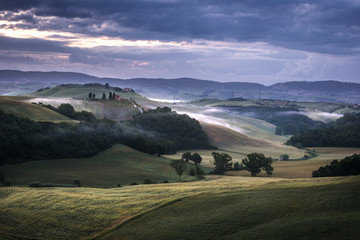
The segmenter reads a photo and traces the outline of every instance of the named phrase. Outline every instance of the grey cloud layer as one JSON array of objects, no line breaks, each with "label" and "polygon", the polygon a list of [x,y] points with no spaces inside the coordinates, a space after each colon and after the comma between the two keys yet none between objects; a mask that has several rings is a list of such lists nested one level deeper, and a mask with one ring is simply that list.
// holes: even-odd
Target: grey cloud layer
[{"label": "grey cloud layer", "polygon": [[[5,0],[0,2],[0,10],[6,10],[16,12],[28,10],[26,14],[7,17],[20,18],[27,23],[25,27],[36,27],[43,30],[51,29],[96,35],[116,36],[128,39],[149,39],[178,41],[195,39],[218,40],[233,39],[240,42],[247,41],[251,42],[256,41],[266,42],[273,45],[313,52],[336,54],[358,54],[360,45],[360,5],[354,0],[316,0],[312,1],[296,0],[274,0],[270,1],[262,0],[228,0],[224,1],[206,0],[177,1],[133,0],[104,0],[100,1],[88,0],[57,0],[49,1],[15,0],[9,1]],[[56,18],[43,22],[35,16],[56,16]]]}]

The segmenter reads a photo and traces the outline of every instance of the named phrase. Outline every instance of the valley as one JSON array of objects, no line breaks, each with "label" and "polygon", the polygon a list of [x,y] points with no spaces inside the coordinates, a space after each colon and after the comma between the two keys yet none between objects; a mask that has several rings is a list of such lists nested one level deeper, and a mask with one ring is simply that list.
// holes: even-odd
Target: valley
[{"label": "valley", "polygon": [[[278,126],[258,117],[259,113],[287,120],[288,113],[306,116],[306,121],[315,121],[325,124],[334,122],[348,112],[358,113],[354,105],[335,103],[318,103],[241,99],[200,99],[193,101],[170,102],[147,98],[136,92],[124,92],[118,88],[99,84],[72,84],[59,86],[20,96],[0,96],[0,110],[8,114],[46,124],[70,124],[66,129],[78,129],[84,131],[88,134],[93,123],[102,134],[108,131],[115,135],[110,147],[92,156],[84,157],[35,160],[2,165],[0,169],[12,186],[0,186],[0,239],[48,239],[54,236],[58,239],[201,239],[207,238],[232,239],[261,239],[266,238],[287,239],[291,236],[300,239],[337,239],[342,235],[354,240],[360,226],[358,201],[360,180],[358,176],[312,178],[312,172],[336,159],[341,159],[354,154],[360,154],[360,146],[352,148],[336,147],[298,148],[284,144],[292,135],[276,134]],[[230,169],[223,175],[210,174],[214,171],[212,151],[230,155],[233,163],[239,163],[251,153],[257,152],[273,159],[272,166],[274,170],[270,177],[263,171],[251,178],[250,172],[244,169],[237,171]],[[132,147],[143,143],[134,136],[144,136],[159,144],[162,140],[187,143],[193,138],[204,143],[201,133],[197,131],[197,136],[185,135],[179,138],[179,131],[184,123],[200,127],[212,146],[207,149],[199,148],[178,149],[172,154],[144,152],[144,145],[139,151]],[[200,180],[188,171],[196,166],[191,161],[186,163],[187,169],[179,182],[175,171],[169,164],[172,160],[180,159],[185,152],[198,153],[203,158],[200,167],[204,173],[204,179]],[[73,119],[61,114],[58,108],[63,104],[70,104],[78,114],[85,111],[95,117],[95,122]],[[108,100],[109,92],[114,92],[120,100]],[[95,93],[98,99],[89,99],[89,92]],[[297,112],[292,112],[280,105],[288,105]],[[156,144],[149,142],[148,148],[157,148]],[[278,160],[283,155],[288,155],[289,160]],[[102,129],[108,123],[112,130]],[[37,185],[45,184],[45,187],[28,187]]]}]

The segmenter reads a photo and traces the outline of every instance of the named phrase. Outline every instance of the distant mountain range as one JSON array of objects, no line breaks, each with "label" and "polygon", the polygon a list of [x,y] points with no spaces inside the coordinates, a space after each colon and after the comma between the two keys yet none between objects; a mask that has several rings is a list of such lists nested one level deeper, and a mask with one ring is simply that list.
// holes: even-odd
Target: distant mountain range
[{"label": "distant mountain range", "polygon": [[147,97],[161,99],[192,100],[202,98],[215,98],[224,99],[240,97],[251,99],[272,99],[302,101],[339,102],[360,104],[360,84],[354,83],[334,81],[319,81],[309,82],[303,81],[279,83],[270,86],[266,86],[257,83],[237,82],[232,82],[224,83],[213,81],[188,78],[167,79],[139,78],[130,79],[102,78],[79,73],[67,72],[27,72],[12,70],[0,70],[0,95],[17,95],[32,92],[44,87],[53,87],[60,84],[75,83],[81,84],[98,82],[103,84],[108,83],[114,86],[125,88],[132,88],[139,93]]}]

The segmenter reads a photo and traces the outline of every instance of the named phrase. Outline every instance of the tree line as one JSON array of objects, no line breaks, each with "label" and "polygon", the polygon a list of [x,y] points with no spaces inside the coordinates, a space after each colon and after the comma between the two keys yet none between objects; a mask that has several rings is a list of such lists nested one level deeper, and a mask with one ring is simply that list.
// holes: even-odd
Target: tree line
[{"label": "tree line", "polygon": [[312,174],[313,177],[324,177],[337,176],[356,175],[360,175],[360,154],[353,154],[355,155],[345,157],[345,158],[340,161],[336,160],[332,161],[329,165],[323,166],[318,168],[318,170],[313,171]]},{"label": "tree line", "polygon": [[132,120],[123,123],[119,123],[106,119],[98,120],[91,113],[85,112],[76,112],[70,104],[62,104],[57,108],[46,106],[50,108],[74,119],[81,120],[78,124],[43,122],[36,122],[29,119],[21,118],[0,111],[0,165],[24,162],[26,161],[55,159],[66,158],[76,158],[93,156],[117,143],[120,143],[146,153],[159,155],[176,153],[178,149],[214,148],[209,142],[207,136],[203,131],[197,121],[185,115],[180,115],[173,112],[144,114],[144,117],[138,117],[137,120]]},{"label": "tree line", "polygon": [[[251,173],[251,176],[255,177],[258,174],[263,170],[265,171],[268,176],[271,176],[274,169],[271,165],[273,161],[272,158],[265,157],[262,153],[252,153],[247,155],[247,157],[242,160],[243,168]],[[196,164],[195,168],[190,170],[189,172],[191,176],[196,176],[200,179],[202,179],[204,174],[199,165],[201,162],[194,161],[193,155],[194,156],[199,159],[203,158],[197,153],[191,154],[190,152],[186,152],[182,154],[182,158],[177,160],[172,160],[169,165],[174,169],[179,178],[179,181],[181,181],[181,177],[187,168],[187,164],[191,159]],[[215,167],[213,174],[223,175],[227,171],[234,170],[233,165],[232,158],[229,154],[216,152],[211,152],[214,160],[211,162]],[[240,170],[240,164],[236,162],[237,168],[237,170]]]},{"label": "tree line", "polygon": [[304,131],[299,134],[292,136],[285,144],[300,147],[360,147],[360,113],[354,114],[347,113],[342,117],[338,119],[335,123],[327,123],[324,127],[315,129],[309,129]]}]

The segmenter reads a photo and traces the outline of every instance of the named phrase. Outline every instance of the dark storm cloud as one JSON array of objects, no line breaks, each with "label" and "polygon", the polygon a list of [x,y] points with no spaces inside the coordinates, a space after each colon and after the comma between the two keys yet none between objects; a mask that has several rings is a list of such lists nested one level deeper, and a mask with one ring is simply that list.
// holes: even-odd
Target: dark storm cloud
[{"label": "dark storm cloud", "polygon": [[52,41],[37,39],[19,39],[7,37],[4,37],[0,36],[0,50],[8,50],[25,51],[46,52],[50,52],[67,53],[72,51],[72,48],[61,46],[65,43],[61,43],[56,41]]},{"label": "dark storm cloud", "polygon": [[292,49],[337,54],[349,54],[358,53],[360,35],[360,5],[354,0],[313,0],[275,0],[271,1],[257,0],[229,0],[225,1],[203,0],[162,1],[158,0],[104,0],[100,1],[90,0],[59,0],[25,1],[13,0],[0,3],[0,9],[13,11],[28,10],[35,16],[54,16],[59,18],[37,23],[32,17],[22,18],[25,22],[42,30],[55,30],[97,35],[103,35],[121,37],[127,39],[137,39],[177,41],[196,39],[217,40],[225,40],[232,39],[242,42],[260,41]]}]

